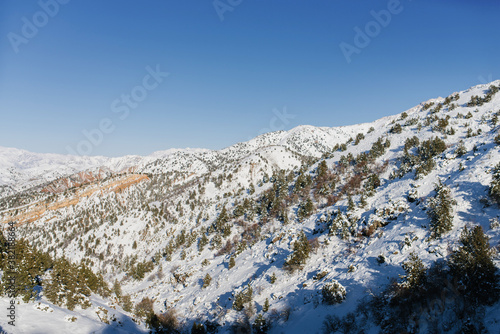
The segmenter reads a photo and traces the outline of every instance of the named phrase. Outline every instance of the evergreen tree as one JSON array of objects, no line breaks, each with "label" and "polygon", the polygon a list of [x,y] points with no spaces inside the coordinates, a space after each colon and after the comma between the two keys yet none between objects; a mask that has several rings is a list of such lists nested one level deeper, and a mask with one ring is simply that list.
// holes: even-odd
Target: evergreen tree
[{"label": "evergreen tree", "polygon": [[341,303],[346,297],[346,291],[344,287],[338,282],[334,280],[332,283],[327,284],[323,287],[321,291],[322,295],[322,302],[328,305],[332,305],[337,303]]},{"label": "evergreen tree", "polygon": [[191,334],[206,334],[207,332],[203,324],[201,323],[197,324],[199,323],[194,322],[192,327],[191,330]]},{"label": "evergreen tree", "polygon": [[455,153],[457,157],[461,157],[466,154],[467,154],[467,150],[463,142],[460,142],[457,146],[457,147],[454,153]]},{"label": "evergreen tree", "polygon": [[351,196],[348,196],[348,203],[347,210],[350,211],[354,210],[356,208],[353,200]]},{"label": "evergreen tree", "polygon": [[494,252],[490,247],[488,237],[485,235],[481,226],[477,226],[470,230],[464,227],[460,239],[461,247],[452,254],[449,264],[453,275],[458,278],[460,283],[464,286],[464,295],[469,303],[475,306],[482,304],[491,305],[499,299],[500,293],[499,278],[497,274],[497,269],[493,261],[493,256]]},{"label": "evergreen tree", "polygon": [[418,149],[418,157],[419,155],[421,161],[427,161],[440,154],[446,150],[446,144],[443,140],[438,137],[435,137],[428,140],[424,141]]},{"label": "evergreen tree", "polygon": [[270,299],[266,298],[264,303],[262,311],[264,312],[268,312],[270,305],[269,300]]},{"label": "evergreen tree", "polygon": [[78,274],[81,279],[82,284],[88,287],[91,291],[96,293],[104,297],[108,297],[110,292],[109,288],[101,272],[95,273],[86,265],[82,262],[78,268]]},{"label": "evergreen tree", "polygon": [[385,146],[382,141],[382,140],[381,136],[372,146],[372,147],[369,152],[370,157],[373,159],[375,159],[381,156],[385,153]]},{"label": "evergreen tree", "polygon": [[113,291],[118,300],[121,300],[122,296],[122,291],[121,286],[118,280],[116,278],[113,285]]},{"label": "evergreen tree", "polygon": [[249,187],[248,193],[251,195],[253,195],[255,192],[255,187],[252,182]]},{"label": "evergreen tree", "polygon": [[229,260],[228,267],[230,269],[234,267],[235,265],[235,260],[233,256],[231,256]]},{"label": "evergreen tree", "polygon": [[355,227],[355,222],[351,223],[345,215],[340,211],[336,214],[336,215],[331,224],[329,227],[329,235],[336,235],[340,237],[341,239],[345,240],[349,239],[349,236],[351,236],[351,230],[350,225],[353,225],[353,232]]},{"label": "evergreen tree", "polygon": [[222,239],[221,235],[217,233],[212,239],[211,241],[212,249],[217,249],[221,247]]},{"label": "evergreen tree", "polygon": [[381,183],[378,175],[376,174],[370,174],[364,184],[364,187],[368,194],[368,196],[373,196],[375,193],[375,189],[380,186]]},{"label": "evergreen tree", "polygon": [[210,275],[207,273],[203,280],[203,288],[205,288],[209,286],[211,282],[212,279]]},{"label": "evergreen tree", "polygon": [[446,233],[452,229],[453,225],[453,206],[456,202],[452,199],[451,192],[450,188],[446,186],[439,181],[435,188],[436,194],[434,198],[430,199],[429,204],[430,211],[428,211],[431,221],[431,238],[439,238]]},{"label": "evergreen tree", "polygon": [[43,291],[44,295],[47,299],[47,300],[56,305],[60,305],[58,298],[59,287],[58,286],[56,279],[54,270],[53,269],[49,276],[46,277],[44,281],[44,286]]},{"label": "evergreen tree", "polygon": [[342,240],[348,240],[351,234],[350,232],[349,223],[347,220],[343,220],[340,227],[340,231],[339,236],[340,236]]},{"label": "evergreen tree", "polygon": [[490,186],[490,195],[496,202],[500,204],[500,163],[495,166],[495,167],[493,171],[493,177]]},{"label": "evergreen tree", "polygon": [[201,238],[200,238],[198,242],[198,246],[199,252],[202,252],[204,248],[208,243],[208,239],[205,233],[203,233]]},{"label": "evergreen tree", "polygon": [[64,258],[60,258],[55,261],[51,272],[50,279],[46,283],[44,289],[44,293],[47,299],[52,303],[59,306],[63,306],[67,304],[68,309],[75,306],[74,299],[74,286],[71,282],[73,277],[69,277],[70,273],[70,263]]},{"label": "evergreen tree", "polygon": [[217,222],[221,223],[221,224],[225,223],[229,221],[229,216],[225,206],[224,205],[218,217],[217,218]]},{"label": "evergreen tree", "polygon": [[396,134],[400,134],[402,132],[402,128],[401,124],[397,123],[388,131],[391,133]]},{"label": "evergreen tree", "polygon": [[247,304],[251,303],[253,296],[253,290],[249,283],[247,287],[245,290],[244,290],[238,293],[234,296],[234,299],[232,307],[237,311],[241,311],[245,306],[245,304]]},{"label": "evergreen tree", "polygon": [[132,312],[133,308],[133,303],[132,303],[130,295],[126,294],[128,295],[123,295],[122,299],[122,303],[121,305],[124,311],[128,312]]},{"label": "evergreen tree", "polygon": [[364,139],[365,137],[363,133],[358,133],[356,136],[356,138],[354,144],[354,145],[358,145],[360,142],[360,141]]},{"label": "evergreen tree", "polygon": [[35,292],[34,288],[37,284],[36,277],[42,273],[36,261],[37,252],[24,241],[20,243],[18,241],[15,246],[15,259],[16,265],[15,282],[14,286],[16,291],[16,296],[21,296],[24,302],[29,302],[30,300],[35,298]]},{"label": "evergreen tree", "polygon": [[[0,231],[0,269],[3,271],[0,289],[4,293],[21,297],[25,303],[37,297],[37,291],[35,287],[41,284],[41,277],[47,269],[51,267],[53,262],[50,256],[46,253],[41,252],[37,250],[22,239],[16,240],[15,245],[8,242]],[[15,253],[15,264],[13,265],[12,257]],[[15,278],[15,285],[11,280]]]},{"label": "evergreen tree", "polygon": [[153,304],[153,300],[149,298],[145,297],[136,305],[135,310],[135,315],[140,318],[143,319],[147,319],[152,315],[154,314]]},{"label": "evergreen tree", "polygon": [[228,236],[230,233],[230,225],[227,224],[230,218],[226,208],[224,205],[219,215],[215,221],[214,225],[216,231],[224,234],[224,236]]},{"label": "evergreen tree", "polygon": [[417,253],[411,252],[408,261],[404,262],[402,266],[406,274],[403,278],[404,278],[404,282],[400,284],[406,288],[412,290],[419,289],[425,286],[426,276],[426,270],[420,258],[415,254]]},{"label": "evergreen tree", "polygon": [[299,206],[297,213],[298,217],[303,219],[309,217],[312,213],[314,209],[314,206],[312,201],[311,198],[308,197],[305,202],[301,203]]},{"label": "evergreen tree", "polygon": [[317,178],[320,179],[324,178],[327,175],[328,169],[327,165],[325,160],[322,160],[320,164],[318,165],[317,172]]},{"label": "evergreen tree", "polygon": [[360,198],[360,207],[365,208],[367,204],[366,199],[363,193]]},{"label": "evergreen tree", "polygon": [[82,264],[79,267],[73,282],[75,286],[75,296],[74,298],[75,302],[82,306],[82,308],[87,308],[91,306],[89,298],[91,294],[91,286],[94,290],[98,290],[98,286],[97,277],[89,268]]},{"label": "evergreen tree", "polygon": [[288,214],[286,210],[287,209],[283,209],[279,214],[279,215],[278,219],[285,225],[287,225],[289,222]]},{"label": "evergreen tree", "polygon": [[62,306],[72,310],[78,305],[85,309],[91,306],[89,298],[92,292],[96,293],[106,298],[109,296],[109,289],[101,273],[96,274],[82,261],[79,265],[73,264],[65,258],[60,258],[53,262],[51,271],[45,275],[43,282],[43,292],[46,298],[55,305]]},{"label": "evergreen tree", "polygon": [[269,326],[266,320],[263,316],[262,314],[259,314],[252,325],[254,331],[253,332],[257,334],[264,334],[268,333],[269,329]]},{"label": "evergreen tree", "polygon": [[294,192],[299,193],[311,185],[312,181],[309,175],[306,175],[304,171],[302,171],[299,176],[298,176],[294,186]]},{"label": "evergreen tree", "polygon": [[277,279],[275,274],[274,272],[270,278],[270,283],[273,284],[275,283]]},{"label": "evergreen tree", "polygon": [[293,272],[298,269],[302,268],[310,254],[311,248],[308,240],[306,235],[302,230],[298,238],[295,242],[293,247],[293,251],[290,257],[285,261],[284,268],[289,271]]}]

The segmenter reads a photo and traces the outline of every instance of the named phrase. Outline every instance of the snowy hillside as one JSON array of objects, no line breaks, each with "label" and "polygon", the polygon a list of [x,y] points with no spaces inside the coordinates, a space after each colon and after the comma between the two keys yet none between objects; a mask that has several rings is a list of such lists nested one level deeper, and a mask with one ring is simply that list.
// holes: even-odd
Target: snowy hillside
[{"label": "snowy hillside", "polygon": [[105,168],[115,173],[136,170],[142,173],[153,173],[184,172],[185,174],[202,175],[232,161],[240,160],[253,153],[271,146],[283,148],[303,156],[308,155],[318,157],[331,150],[336,143],[342,142],[360,131],[366,130],[364,125],[335,128],[317,128],[310,126],[300,126],[287,132],[283,131],[264,134],[248,142],[237,144],[219,151],[204,149],[172,149],[164,151],[159,151],[145,157],[133,156],[128,156],[117,158],[76,156],[53,154],[34,153],[19,149],[0,147],[0,198],[74,174],[91,169]]},{"label": "snowy hillside", "polygon": [[135,156],[128,156],[120,158],[92,157],[84,157],[54,154],[46,154],[34,153],[19,149],[0,147],[0,197],[24,190],[34,186],[38,185],[88,169],[100,167],[107,167],[114,171],[118,172],[135,165],[139,163],[140,158]]},{"label": "snowy hillside", "polygon": [[[494,188],[500,156],[499,148],[500,80],[441,98],[432,99],[404,112],[369,123],[337,128],[300,126],[289,131],[272,132],[221,150],[189,149],[156,152],[146,157],[130,156],[121,158],[83,157],[31,153],[16,149],[0,148],[0,219],[6,230],[8,221],[16,221],[18,237],[25,239],[31,248],[48,256],[25,280],[41,293],[19,292],[30,302],[18,304],[20,327],[12,328],[5,317],[0,317],[0,326],[9,333],[52,333],[55,327],[76,333],[147,332],[147,327],[162,327],[168,332],[203,333],[207,332],[278,333],[386,333],[430,331],[456,333],[468,330],[500,332],[500,305],[490,290],[491,303],[469,293],[469,281],[456,279],[463,268],[457,266],[467,233],[480,225],[493,249],[485,251],[498,269],[500,262],[500,217]],[[63,279],[62,256],[80,269],[89,267],[108,284],[110,290],[87,283],[90,290],[59,299],[62,290],[73,286]],[[416,305],[414,310],[395,310],[395,305],[408,303]],[[484,274],[476,287],[494,278]],[[466,305],[476,297],[473,312]],[[102,316],[103,308],[109,312],[105,322]],[[42,304],[53,312],[39,311]],[[5,296],[0,303],[5,306],[10,302]]]}]

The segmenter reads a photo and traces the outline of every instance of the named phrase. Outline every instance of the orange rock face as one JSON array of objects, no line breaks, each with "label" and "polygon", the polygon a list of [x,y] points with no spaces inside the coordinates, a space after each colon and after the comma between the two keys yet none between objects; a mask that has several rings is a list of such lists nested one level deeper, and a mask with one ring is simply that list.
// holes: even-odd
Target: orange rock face
[{"label": "orange rock face", "polygon": [[77,204],[81,199],[92,196],[97,192],[105,193],[110,192],[120,193],[127,188],[137,183],[150,180],[147,175],[139,174],[134,174],[124,175],[119,177],[113,181],[105,184],[102,184],[99,178],[94,175],[89,175],[89,173],[81,172],[85,175],[80,175],[82,180],[87,180],[81,185],[77,185],[68,181],[68,178],[57,180],[57,186],[51,184],[43,189],[44,192],[56,193],[60,192],[64,185],[72,185],[64,190],[66,190],[72,187],[77,187],[77,189],[71,198],[49,203],[45,201],[32,204],[23,208],[21,213],[15,213],[20,210],[16,208],[10,209],[3,213],[2,224],[6,224],[11,221],[15,221],[17,225],[32,222],[38,220],[45,214],[50,211],[54,211],[59,209]]}]

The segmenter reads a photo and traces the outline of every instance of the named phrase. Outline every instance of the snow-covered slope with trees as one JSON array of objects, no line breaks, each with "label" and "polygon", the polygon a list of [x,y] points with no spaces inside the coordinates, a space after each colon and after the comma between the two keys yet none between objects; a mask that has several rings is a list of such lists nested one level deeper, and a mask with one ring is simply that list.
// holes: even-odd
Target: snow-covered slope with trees
[{"label": "snow-covered slope with trees", "polygon": [[[500,306],[495,296],[495,271],[499,264],[500,229],[498,203],[500,196],[499,146],[500,80],[441,98],[432,99],[402,113],[369,123],[337,128],[300,126],[289,131],[272,132],[218,151],[202,149],[167,150],[144,157],[105,158],[36,154],[14,149],[0,149],[0,218],[6,228],[9,221],[16,221],[18,237],[27,240],[21,254],[33,252],[45,260],[17,265],[35,268],[30,275],[18,279],[31,288],[18,290],[23,300],[19,307],[25,332],[51,332],[49,322],[39,321],[32,325],[30,319],[50,319],[67,327],[90,332],[145,332],[147,326],[188,333],[253,331],[257,333],[412,332],[432,331],[458,333],[468,330],[498,332],[500,328]],[[102,321],[102,309],[116,312],[116,320]],[[56,310],[37,317],[39,303]],[[4,318],[0,317],[0,325],[8,332],[16,332]],[[71,281],[86,282],[79,291]],[[75,316],[74,323],[63,319]]]}]

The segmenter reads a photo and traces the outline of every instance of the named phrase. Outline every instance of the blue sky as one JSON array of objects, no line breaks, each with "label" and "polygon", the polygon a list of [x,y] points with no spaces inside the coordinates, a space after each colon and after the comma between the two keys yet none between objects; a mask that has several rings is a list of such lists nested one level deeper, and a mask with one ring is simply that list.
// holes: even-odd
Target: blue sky
[{"label": "blue sky", "polygon": [[[374,1],[304,0],[219,0],[215,1],[159,0],[138,1],[56,0],[29,1],[3,0],[0,4],[0,146],[21,148],[36,152],[69,153],[115,156],[130,154],[144,155],[169,148],[200,147],[218,149],[246,140],[268,130],[289,129],[302,124],[331,127],[366,122],[403,111],[425,100],[500,78],[500,37],[497,24],[500,8],[499,1],[429,0]],[[340,43],[357,48],[346,60]],[[157,83],[149,73],[157,70],[164,74]],[[391,16],[381,16],[385,21],[377,23],[373,14],[382,12]],[[369,41],[360,39],[356,31],[368,34]],[[275,114],[285,112],[290,116],[280,119]],[[129,105],[123,98],[129,95]]]}]

